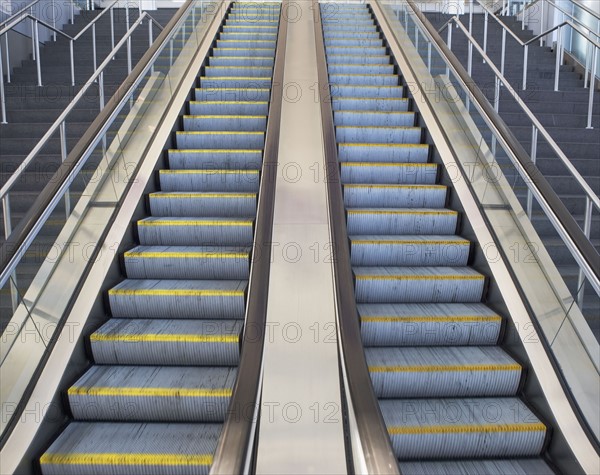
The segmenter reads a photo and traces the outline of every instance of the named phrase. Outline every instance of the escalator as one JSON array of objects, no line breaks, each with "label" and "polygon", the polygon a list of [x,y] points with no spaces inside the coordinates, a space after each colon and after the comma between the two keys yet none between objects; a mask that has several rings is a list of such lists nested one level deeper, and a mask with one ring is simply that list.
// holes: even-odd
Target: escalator
[{"label": "escalator", "polygon": [[321,14],[337,146],[356,301],[365,355],[372,384],[402,474],[500,474],[555,473],[545,458],[550,430],[522,396],[526,368],[503,348],[504,319],[485,303],[490,279],[470,266],[476,245],[461,236],[461,217],[458,211],[449,208],[451,187],[440,183],[443,170],[432,160],[433,151],[426,141],[426,129],[419,127],[414,105],[370,8],[366,5],[321,5]]},{"label": "escalator", "polygon": [[90,368],[67,390],[68,408],[73,419],[40,458],[42,474],[155,473],[209,473],[236,380],[242,338],[263,154],[279,20],[279,4],[235,3],[229,11],[200,74],[196,88],[173,138],[176,147],[166,152],[168,167],[157,171],[158,190],[146,196],[147,216],[134,224],[139,245],[122,254],[123,281],[108,291],[109,318],[88,337]]}]

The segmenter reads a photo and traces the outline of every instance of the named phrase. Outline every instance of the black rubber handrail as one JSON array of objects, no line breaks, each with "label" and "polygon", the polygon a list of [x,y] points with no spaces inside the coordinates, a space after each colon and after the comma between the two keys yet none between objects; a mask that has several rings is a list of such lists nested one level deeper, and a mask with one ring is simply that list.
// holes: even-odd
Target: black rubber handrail
[{"label": "black rubber handrail", "polygon": [[313,0],[313,12],[315,24],[315,36],[323,139],[326,169],[329,212],[329,223],[334,252],[334,273],[338,319],[338,337],[340,341],[348,388],[365,463],[366,472],[370,474],[400,474],[399,468],[379,406],[378,401],[373,391],[370,375],[366,361],[361,338],[358,312],[356,306],[353,277],[347,233],[345,209],[343,200],[337,152],[337,146],[330,95],[330,91],[319,3]]},{"label": "black rubber handrail", "polygon": [[[482,115],[487,117],[495,131],[495,135],[499,137],[524,171],[531,186],[540,196],[547,205],[556,219],[571,241],[577,252],[589,268],[596,280],[600,280],[600,255],[550,184],[539,170],[526,151],[500,116],[493,107],[454,54],[413,0],[404,0],[425,29],[465,88],[469,91],[473,99],[482,110]],[[569,247],[569,243],[565,243]]]},{"label": "black rubber handrail", "polygon": [[237,378],[224,425],[213,459],[210,475],[226,475],[246,473],[253,451],[255,429],[258,425],[262,366],[263,358],[270,270],[273,223],[283,90],[283,78],[285,63],[287,31],[287,10],[288,0],[283,0],[280,13],[278,34],[263,159],[253,254],[253,258],[247,302],[246,319]]}]

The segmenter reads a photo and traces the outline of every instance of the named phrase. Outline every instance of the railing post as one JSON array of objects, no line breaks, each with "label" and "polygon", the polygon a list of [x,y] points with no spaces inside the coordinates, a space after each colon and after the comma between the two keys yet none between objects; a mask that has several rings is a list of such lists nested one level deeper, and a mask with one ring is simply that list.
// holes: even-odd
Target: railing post
[{"label": "railing post", "polygon": [[[531,146],[531,159],[534,164],[536,164],[537,156],[537,152],[538,130],[535,125],[532,125]],[[527,215],[531,220],[532,214],[533,196],[530,188],[528,186],[527,197]]]},{"label": "railing post", "polygon": [[526,87],[527,82],[528,64],[528,49],[529,45],[525,45],[524,48],[523,70],[523,76],[522,89],[526,91],[527,85]]},{"label": "railing post", "polygon": [[[487,51],[488,33],[488,21],[489,21],[487,8],[484,14],[484,34],[483,49],[485,54],[487,55]],[[485,59],[483,59],[483,63],[486,63]]]},{"label": "railing post", "polygon": [[[131,41],[131,37],[130,35],[127,39],[127,52],[128,70],[128,74],[130,74],[132,70],[132,62]],[[129,3],[127,0],[126,5],[126,30],[128,31],[130,27],[129,7]]]},{"label": "railing post", "polygon": [[114,9],[115,8],[111,7],[110,12],[110,16],[111,36],[111,51],[114,50],[115,44],[115,37],[114,18]]},{"label": "railing post", "polygon": [[74,12],[75,0],[71,0],[70,11],[70,16],[71,24],[74,24]]},{"label": "railing post", "polygon": [[72,86],[75,86],[75,72],[74,51],[74,41],[72,38],[70,41],[70,55],[71,75],[71,80]]},{"label": "railing post", "polygon": [[41,64],[40,52],[39,43],[39,25],[36,19],[35,24],[35,34],[36,56],[37,73],[38,81],[38,86],[42,87]]},{"label": "railing post", "polygon": [[[59,131],[60,131],[61,158],[61,161],[64,163],[68,155],[67,145],[66,128],[66,123],[64,120],[60,125]],[[70,197],[70,191],[67,189],[65,193],[65,215],[68,220],[70,213],[71,204]]]},{"label": "railing post", "polygon": [[55,0],[51,0],[52,18],[52,25],[54,29],[53,32],[53,40],[55,43],[57,39],[56,26],[56,15]]},{"label": "railing post", "polygon": [[[586,196],[586,200],[584,218],[584,224],[583,231],[585,235],[589,240],[591,232],[592,210],[592,203],[589,196]],[[577,290],[578,288],[577,298],[577,302],[580,309],[583,310],[584,297],[585,289],[585,278],[583,270],[580,268],[579,272]]]},{"label": "railing post", "polygon": [[0,98],[1,120],[2,125],[7,123],[6,107],[5,100],[4,75],[3,73],[2,54],[0,48]]},{"label": "railing post", "polygon": [[595,75],[597,67],[598,48],[594,46],[593,49],[592,72],[591,72],[589,92],[588,112],[587,119],[587,129],[593,129],[592,123],[593,115],[592,117],[593,109],[593,103],[595,88]]},{"label": "railing post", "polygon": [[[37,54],[35,42],[35,21],[33,17],[31,19],[31,29],[32,49],[32,58],[35,62],[37,59]],[[33,10],[31,10],[31,14],[33,14]]]},{"label": "railing post", "polygon": [[5,43],[6,59],[7,69],[6,73],[7,83],[11,83],[11,77],[10,58],[9,41],[8,36],[9,32],[5,32],[7,33],[4,35],[5,39]]},{"label": "railing post", "polygon": [[501,60],[501,73],[504,77],[505,60],[506,42],[506,28],[502,28],[502,39]]},{"label": "railing post", "polygon": [[[8,238],[12,231],[11,217],[10,204],[9,194],[7,193],[2,199],[3,216],[4,224],[4,231],[5,239]],[[18,295],[17,280],[16,271],[11,275],[10,282],[10,287],[11,303],[13,312],[16,311],[19,302]]]},{"label": "railing post", "polygon": [[562,27],[557,28],[557,38],[555,50],[556,56],[555,68],[555,72],[554,91],[559,91],[559,76],[561,61],[562,63],[561,56],[562,30]]},{"label": "railing post", "polygon": [[494,104],[494,108],[496,112],[499,112],[500,92],[500,80],[497,76],[495,79],[495,91]]},{"label": "railing post", "polygon": [[[451,50],[452,48],[452,29],[453,27],[452,23],[448,23],[447,28],[448,28],[447,39],[447,44],[449,49]],[[446,74],[449,78],[450,74],[449,66],[447,64],[446,69]]]},{"label": "railing post", "polygon": [[92,48],[93,56],[94,74],[97,70],[97,55],[96,34],[96,23],[92,23]]},{"label": "railing post", "polygon": [[105,104],[105,100],[104,79],[104,71],[101,71],[99,77],[99,95],[100,111],[104,110]]},{"label": "railing post", "polygon": [[126,21],[126,31],[128,31],[130,27],[129,7],[129,3],[127,0],[125,5]]},{"label": "railing post", "polygon": [[431,73],[432,67],[432,46],[430,41],[428,41],[428,55],[427,59],[428,63],[428,69]]},{"label": "railing post", "polygon": [[[546,0],[541,0],[541,7],[540,26],[540,34],[544,31],[546,30],[545,24],[544,11],[544,1]],[[540,37],[540,47],[542,47],[544,42],[544,37]]]}]

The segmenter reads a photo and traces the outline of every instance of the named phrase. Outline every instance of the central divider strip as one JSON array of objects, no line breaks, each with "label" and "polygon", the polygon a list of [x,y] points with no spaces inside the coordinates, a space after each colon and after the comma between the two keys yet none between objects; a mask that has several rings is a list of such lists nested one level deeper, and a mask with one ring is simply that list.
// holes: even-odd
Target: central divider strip
[{"label": "central divider strip", "polygon": [[268,339],[265,345],[264,372],[256,473],[290,474],[305,473],[336,474],[347,473],[340,385],[338,352],[335,328],[335,297],[324,169],[323,148],[319,107],[315,92],[318,77],[314,40],[315,36],[311,2],[291,2],[282,8],[282,24],[288,23],[288,45],[283,83],[285,93],[282,111],[274,219],[271,273],[267,314]]},{"label": "central divider strip", "polygon": [[285,17],[289,0],[283,0],[281,8],[268,118],[263,157],[255,230],[254,244],[247,300],[245,324],[237,380],[233,389],[233,394],[217,448],[214,455],[210,475],[224,475],[248,473],[252,462],[259,411],[259,404],[262,381],[263,356],[266,331],[266,320],[271,260],[271,251],[276,185],[282,102],[284,87],[283,81],[287,42],[287,22]]}]

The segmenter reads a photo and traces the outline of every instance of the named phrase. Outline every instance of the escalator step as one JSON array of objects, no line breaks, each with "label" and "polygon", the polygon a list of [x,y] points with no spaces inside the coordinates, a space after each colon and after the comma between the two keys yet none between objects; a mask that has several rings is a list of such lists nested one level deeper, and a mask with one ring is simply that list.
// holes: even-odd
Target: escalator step
[{"label": "escalator step", "polygon": [[235,56],[225,56],[217,57],[211,56],[208,65],[213,66],[227,66],[234,67],[239,66],[248,67],[255,66],[257,67],[274,66],[274,57],[268,56],[257,56],[253,57]]},{"label": "escalator step", "polygon": [[271,86],[271,82],[272,80],[270,76],[264,76],[258,77],[259,76],[244,77],[239,76],[225,77],[220,77],[214,76],[210,77],[202,76],[200,79],[200,84],[202,88],[249,88],[253,89],[260,88],[267,88]]},{"label": "escalator step", "polygon": [[266,115],[224,115],[226,114],[214,115],[183,115],[184,131],[205,131],[209,130],[224,131],[265,131],[267,119]]},{"label": "escalator step", "polygon": [[401,98],[405,97],[405,90],[403,86],[397,85],[378,86],[364,85],[356,85],[336,84],[331,86],[331,94],[333,98],[342,97],[354,97],[377,98],[383,98],[387,99],[392,98]]},{"label": "escalator step", "polygon": [[262,116],[267,114],[269,105],[268,101],[191,101],[189,104],[190,115],[215,115],[219,114],[234,115],[260,115]]},{"label": "escalator step", "polygon": [[539,455],[543,447],[546,434],[546,428],[524,403],[517,398],[478,398],[456,399],[408,399],[380,400],[380,407],[391,438],[393,449],[399,459],[406,460],[426,458],[431,459],[474,457],[480,458],[491,457],[531,457]]},{"label": "escalator step", "polygon": [[485,276],[468,267],[353,267],[356,283],[356,300],[360,303],[409,303],[432,302],[444,303],[467,302],[480,302],[485,288],[486,280]]},{"label": "escalator step", "polygon": [[[225,226],[233,228],[227,232],[228,245],[236,242],[247,243],[252,231],[250,218],[256,216],[257,193],[214,193],[161,192],[149,194],[150,211],[155,218],[148,218],[138,222],[138,229],[142,243],[168,244],[170,229],[184,230],[183,226],[196,228],[196,234],[187,238],[183,237],[176,242],[182,246],[184,242],[190,245],[201,244],[213,239],[216,231],[211,229],[216,226],[221,229]],[[236,220],[230,222],[210,220],[201,221],[195,220],[174,221],[166,217],[176,218],[202,217],[204,214],[206,218],[213,218],[233,216],[244,217],[242,221]],[[159,217],[165,217],[162,221]]]},{"label": "escalator step", "polygon": [[268,101],[270,97],[270,88],[246,88],[224,87],[216,88],[199,88],[195,89],[194,97],[196,101]]},{"label": "escalator step", "polygon": [[89,369],[68,391],[69,404],[74,417],[79,420],[116,421],[133,421],[144,420],[158,422],[224,422],[237,372],[236,368],[153,366],[104,366],[96,365]]},{"label": "escalator step", "polygon": [[446,204],[448,190],[446,186],[440,185],[424,185],[358,184],[348,184],[343,186],[344,192],[344,202],[347,208],[441,208]]},{"label": "escalator step", "polygon": [[177,147],[181,149],[221,148],[232,149],[255,149],[264,147],[264,132],[260,131],[246,132],[248,131],[198,131],[192,132],[176,131],[176,138]]},{"label": "escalator step", "polygon": [[258,170],[243,170],[245,169],[231,170],[227,169],[223,170],[212,169],[196,170],[180,170],[164,169],[159,171],[160,186],[163,192],[193,192],[197,190],[202,190],[202,192],[257,193],[259,189],[259,184],[260,174]]},{"label": "escalator step", "polygon": [[438,165],[433,163],[389,163],[367,162],[346,162],[341,164],[340,171],[341,180],[343,184],[358,184],[367,183],[390,184],[428,184],[432,185],[437,182],[438,170]]},{"label": "escalator step", "polygon": [[233,366],[239,363],[239,337],[243,324],[243,320],[207,320],[147,319],[151,314],[138,319],[110,319],[90,336],[90,344],[95,363],[103,365],[181,365],[204,366],[210,365],[221,366]]},{"label": "escalator step", "polygon": [[405,127],[414,125],[415,121],[415,116],[414,112],[395,112],[387,111],[383,112],[377,111],[351,110],[337,110],[334,115],[336,126],[397,126],[401,126]]},{"label": "escalator step", "polygon": [[390,144],[384,143],[338,143],[338,156],[340,161],[369,162],[393,162],[426,163],[429,158],[429,144],[408,143],[410,144],[394,143]]},{"label": "escalator step", "polygon": [[[327,47],[334,46],[348,46],[356,44],[364,46],[381,46],[383,41],[376,36],[369,38],[370,37],[365,37],[349,38],[341,36],[336,37],[330,37],[325,40],[325,44]],[[336,72],[336,70],[330,68],[330,72]]]},{"label": "escalator step", "polygon": [[43,475],[162,475],[166,473],[173,475],[208,475],[222,425],[217,423],[197,424],[142,423],[104,423],[72,422],[40,459]]},{"label": "escalator step", "polygon": [[419,127],[391,126],[342,126],[338,125],[336,128],[336,138],[338,142],[363,143],[369,143],[376,144],[380,143],[391,144],[420,144],[423,130]]},{"label": "escalator step", "polygon": [[262,47],[250,48],[226,48],[223,47],[219,48],[213,48],[213,56],[244,56],[248,57],[263,56],[271,56],[275,54],[275,49],[273,48]]},{"label": "escalator step", "polygon": [[124,261],[127,277],[133,279],[248,279],[250,263],[250,248],[185,246],[138,246],[124,253]]},{"label": "escalator step", "polygon": [[391,112],[408,112],[410,104],[409,99],[400,97],[392,98],[355,97],[349,97],[333,96],[331,100],[333,111],[361,111],[374,112],[384,114]]},{"label": "escalator step", "polygon": [[430,235],[426,236],[418,235],[389,236],[385,235],[364,235],[360,236],[352,235],[350,239],[351,253],[351,264],[356,266],[467,266],[471,245],[470,241],[458,236]]},{"label": "escalator step", "polygon": [[357,304],[361,325],[361,334],[364,345],[368,347],[379,346],[391,346],[492,345],[497,344],[502,325],[502,318],[488,307],[479,303],[465,304],[461,303],[445,304],[425,303],[427,304]]},{"label": "escalator step", "polygon": [[[218,205],[210,200],[206,203],[195,203],[198,194],[189,194],[189,198],[178,193],[169,203],[160,204],[171,209],[174,217],[164,218],[153,217],[144,219],[137,222],[140,245],[175,245],[179,246],[210,245],[222,245],[243,246],[252,244],[254,219],[242,218],[232,218],[219,216],[186,218],[182,217],[176,217],[178,209],[183,215],[190,208],[197,204],[203,211],[211,205]],[[232,203],[220,208],[223,215],[230,214],[233,209],[237,211],[244,206],[250,206],[249,202]],[[254,195],[248,195],[244,200],[251,200],[255,203]]]},{"label": "escalator step", "polygon": [[224,76],[229,77],[235,76],[248,77],[259,77],[270,76],[273,67],[267,66],[258,67],[256,66],[208,66],[204,68],[206,77]]},{"label": "escalator step", "polygon": [[168,157],[170,169],[218,169],[251,170],[259,170],[262,163],[262,149],[250,149],[248,150],[240,149],[172,149],[168,151]]},{"label": "escalator step", "polygon": [[147,318],[151,316],[155,318],[209,318],[240,319],[244,318],[247,281],[233,280],[214,281],[208,280],[136,280],[126,279],[108,291],[112,315],[116,318]]},{"label": "escalator step", "polygon": [[497,346],[478,347],[474,346],[450,347],[440,346],[439,347],[373,348],[365,348],[365,355],[375,392],[378,398],[416,398],[490,396],[514,396],[518,390],[522,372],[522,367]]},{"label": "escalator step", "polygon": [[408,208],[402,209],[381,208],[359,209],[347,209],[347,228],[350,235],[370,234],[387,235],[416,234],[426,235],[439,234],[455,234],[457,227],[459,214],[456,210],[444,209]]},{"label": "escalator step", "polygon": [[479,475],[483,474],[490,475],[555,475],[555,472],[547,465],[545,461],[539,458],[531,458],[533,459],[491,460],[464,460],[429,462],[402,462],[399,464],[402,475]]},{"label": "escalator step", "polygon": [[378,74],[365,72],[364,74],[334,74],[330,73],[329,77],[329,81],[333,89],[340,85],[347,85],[358,86],[362,85],[373,86],[394,86],[398,85],[399,79],[397,75],[393,74]]},{"label": "escalator step", "polygon": [[[355,64],[390,64],[391,59],[390,56],[384,53],[373,55],[367,55],[353,54],[349,52],[345,54],[327,54],[327,61],[331,64],[346,64],[350,63]],[[342,34],[347,34],[347,30],[341,30]],[[362,33],[359,31],[353,33],[357,34]]]}]

